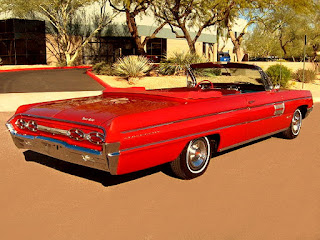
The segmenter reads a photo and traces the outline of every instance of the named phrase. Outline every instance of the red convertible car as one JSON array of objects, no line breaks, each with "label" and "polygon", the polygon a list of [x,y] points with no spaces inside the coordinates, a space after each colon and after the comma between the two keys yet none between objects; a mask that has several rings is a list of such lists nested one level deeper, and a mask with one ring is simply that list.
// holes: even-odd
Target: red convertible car
[{"label": "red convertible car", "polygon": [[20,106],[15,114],[6,124],[17,147],[34,151],[66,161],[110,172],[112,174],[124,174],[168,163],[176,176],[182,179],[191,179],[201,175],[206,171],[210,158],[217,152],[223,151],[257,139],[279,133],[286,138],[292,139],[298,136],[303,119],[309,114],[313,107],[311,91],[284,90],[274,87],[264,72],[258,66],[234,63],[220,64],[210,63],[192,64],[188,69],[186,87],[165,89],[149,90],[142,88],[132,88],[124,89],[108,88],[99,96],[64,100]]}]

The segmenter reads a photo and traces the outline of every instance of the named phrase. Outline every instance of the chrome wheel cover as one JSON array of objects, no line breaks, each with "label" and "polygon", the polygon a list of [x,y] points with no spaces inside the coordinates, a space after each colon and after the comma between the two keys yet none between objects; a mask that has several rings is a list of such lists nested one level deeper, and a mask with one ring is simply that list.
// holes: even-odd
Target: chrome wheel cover
[{"label": "chrome wheel cover", "polygon": [[190,172],[195,173],[199,173],[205,169],[209,161],[210,155],[210,153],[209,142],[207,138],[201,138],[190,141],[190,142],[187,148],[186,158],[187,166]]},{"label": "chrome wheel cover", "polygon": [[302,116],[301,111],[297,109],[294,113],[292,119],[291,127],[292,131],[292,134],[296,136],[299,134],[301,127],[302,120]]}]

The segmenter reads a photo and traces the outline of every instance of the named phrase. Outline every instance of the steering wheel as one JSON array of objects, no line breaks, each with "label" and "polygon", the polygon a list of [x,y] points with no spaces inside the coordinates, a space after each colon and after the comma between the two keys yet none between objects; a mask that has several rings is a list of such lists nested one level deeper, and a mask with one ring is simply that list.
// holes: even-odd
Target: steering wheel
[{"label": "steering wheel", "polygon": [[210,88],[213,89],[214,87],[213,83],[211,81],[207,80],[204,80],[200,81],[198,84],[197,82],[196,88],[200,87],[202,89],[204,88],[200,85],[205,82],[206,82],[210,83]]}]

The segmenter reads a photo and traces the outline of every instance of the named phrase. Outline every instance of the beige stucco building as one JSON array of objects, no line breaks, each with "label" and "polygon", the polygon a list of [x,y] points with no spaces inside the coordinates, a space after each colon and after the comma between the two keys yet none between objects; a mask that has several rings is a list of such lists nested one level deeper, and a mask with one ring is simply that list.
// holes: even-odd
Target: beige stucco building
[{"label": "beige stucco building", "polygon": [[[89,64],[101,61],[114,62],[118,57],[128,55],[137,54],[137,49],[134,41],[127,28],[124,14],[119,14],[113,21],[111,25],[107,26],[100,35],[91,40],[82,53],[80,57],[79,64]],[[182,52],[186,53],[190,50],[186,39],[176,37],[175,33],[171,29],[167,24],[158,33],[155,38],[148,41],[145,47],[145,50],[148,56],[156,61],[165,58],[170,58],[175,53]],[[203,56],[210,61],[218,61],[219,46],[224,41],[224,48],[219,50],[230,53],[231,61],[234,60],[233,47],[232,43],[229,39],[225,39],[221,37],[217,38],[217,28],[213,26],[203,30],[195,45],[197,53]],[[146,15],[136,18],[139,33],[142,39],[152,34],[158,25],[152,13],[147,13]],[[57,43],[53,34],[46,33],[46,60],[48,64],[57,64]],[[85,9],[88,18],[91,13],[98,11],[97,6],[93,5]],[[239,20],[235,26],[235,31],[241,31],[246,20]],[[189,30],[192,37],[194,37],[198,29],[191,26]],[[73,38],[79,42],[84,37],[78,36]],[[182,34],[180,29],[175,29],[181,36]],[[112,7],[106,8],[111,14]],[[87,18],[84,22],[91,24]],[[9,17],[3,14],[2,17]]]}]

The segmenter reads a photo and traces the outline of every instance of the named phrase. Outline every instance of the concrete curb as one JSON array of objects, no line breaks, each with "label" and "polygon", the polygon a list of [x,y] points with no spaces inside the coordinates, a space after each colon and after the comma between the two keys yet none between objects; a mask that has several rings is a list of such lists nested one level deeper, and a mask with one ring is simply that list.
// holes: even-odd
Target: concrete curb
[{"label": "concrete curb", "polygon": [[93,73],[92,74],[92,69],[88,69],[86,73],[86,74],[94,80],[98,82],[98,83],[106,88],[114,88],[112,87],[106,83],[100,78]]},{"label": "concrete curb", "polygon": [[13,72],[26,71],[30,71],[47,70],[51,70],[68,69],[88,69],[92,67],[90,66],[72,66],[70,67],[41,67],[31,68],[33,67],[27,68],[19,68],[9,69],[5,69],[1,70],[0,68],[0,73],[5,72]]}]

